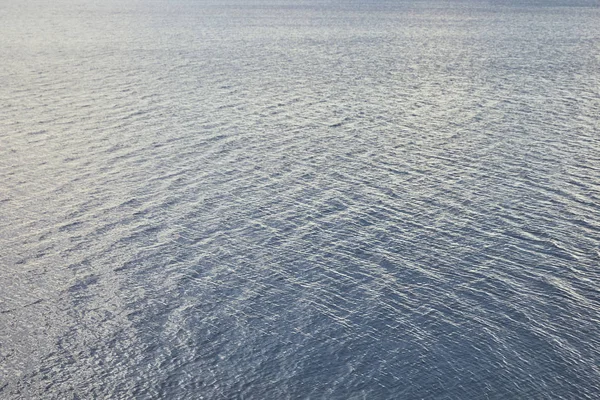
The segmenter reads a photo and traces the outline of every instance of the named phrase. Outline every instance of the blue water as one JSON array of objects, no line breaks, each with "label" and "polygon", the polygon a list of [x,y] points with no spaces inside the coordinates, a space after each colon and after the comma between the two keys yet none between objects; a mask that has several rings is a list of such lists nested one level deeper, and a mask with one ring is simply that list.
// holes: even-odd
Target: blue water
[{"label": "blue water", "polygon": [[595,1],[433,1],[235,0],[37,1],[2,0],[0,8],[0,399],[600,399],[600,4]]}]

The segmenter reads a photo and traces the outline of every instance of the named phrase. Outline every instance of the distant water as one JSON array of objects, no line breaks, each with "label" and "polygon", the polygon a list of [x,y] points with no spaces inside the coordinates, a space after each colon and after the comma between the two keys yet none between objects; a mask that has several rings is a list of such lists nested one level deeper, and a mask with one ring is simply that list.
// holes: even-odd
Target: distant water
[{"label": "distant water", "polygon": [[500,1],[316,1],[74,0],[42,1],[2,0],[0,8],[0,399],[600,399],[600,6],[598,2]]}]

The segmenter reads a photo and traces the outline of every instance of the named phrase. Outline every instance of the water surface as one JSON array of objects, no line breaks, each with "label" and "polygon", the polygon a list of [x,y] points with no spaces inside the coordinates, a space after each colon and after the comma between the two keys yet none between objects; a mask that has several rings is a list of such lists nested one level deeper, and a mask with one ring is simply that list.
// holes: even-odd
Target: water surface
[{"label": "water surface", "polygon": [[595,399],[600,395],[600,10],[597,2],[373,1],[118,1],[60,0],[55,2],[4,0],[0,5],[0,398],[340,399]]}]

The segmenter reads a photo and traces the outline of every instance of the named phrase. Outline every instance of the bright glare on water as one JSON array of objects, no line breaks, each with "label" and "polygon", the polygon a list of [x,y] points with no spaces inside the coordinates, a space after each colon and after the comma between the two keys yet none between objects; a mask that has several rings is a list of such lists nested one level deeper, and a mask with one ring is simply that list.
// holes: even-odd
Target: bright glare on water
[{"label": "bright glare on water", "polygon": [[593,0],[469,0],[461,1],[409,0],[101,0],[1,0],[0,9],[0,398],[5,399],[524,399],[599,399],[600,393],[600,2]]}]

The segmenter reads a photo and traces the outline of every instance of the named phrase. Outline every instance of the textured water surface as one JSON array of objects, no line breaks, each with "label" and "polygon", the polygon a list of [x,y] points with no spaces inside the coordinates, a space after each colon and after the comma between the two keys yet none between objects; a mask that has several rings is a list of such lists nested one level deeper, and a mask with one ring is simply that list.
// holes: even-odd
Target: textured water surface
[{"label": "textured water surface", "polygon": [[600,395],[600,10],[598,2],[422,1],[179,1],[3,0],[0,9],[0,398],[335,399],[598,399]]}]

